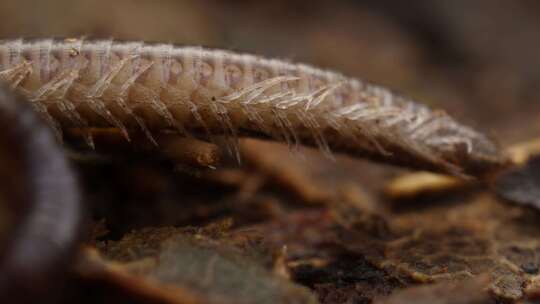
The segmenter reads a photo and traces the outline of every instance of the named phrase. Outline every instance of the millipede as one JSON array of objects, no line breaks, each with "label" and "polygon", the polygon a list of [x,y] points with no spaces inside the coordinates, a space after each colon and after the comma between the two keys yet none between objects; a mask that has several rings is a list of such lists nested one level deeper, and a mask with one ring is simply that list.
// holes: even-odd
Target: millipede
[{"label": "millipede", "polygon": [[[294,150],[301,144],[317,147],[331,159],[334,151],[383,162],[421,169],[435,170],[462,176],[477,175],[505,164],[505,159],[494,141],[482,133],[458,122],[443,111],[430,108],[380,86],[307,65],[221,50],[165,44],[70,38],[69,39],[5,40],[0,42],[0,79],[8,82],[11,88],[23,95],[51,127],[60,141],[65,130],[110,127],[118,128],[129,142],[132,132],[141,132],[155,145],[155,132],[172,132],[187,136],[203,137],[211,140],[215,136],[224,136],[230,153],[239,158],[237,139],[241,136],[269,138],[285,142]],[[92,132],[83,132],[87,145],[94,146]]]}]

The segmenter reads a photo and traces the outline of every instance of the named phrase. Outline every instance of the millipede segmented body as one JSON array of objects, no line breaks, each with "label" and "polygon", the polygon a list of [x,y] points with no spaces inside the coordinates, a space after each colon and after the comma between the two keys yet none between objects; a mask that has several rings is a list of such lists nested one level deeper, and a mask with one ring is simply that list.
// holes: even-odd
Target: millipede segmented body
[{"label": "millipede segmented body", "polygon": [[[396,164],[460,174],[474,174],[487,168],[500,166],[504,161],[498,149],[487,137],[466,126],[460,124],[442,111],[434,111],[381,87],[302,64],[296,64],[249,55],[195,47],[181,47],[165,44],[148,44],[136,42],[90,41],[80,39],[46,40],[9,40],[0,42],[0,77],[28,98],[34,107],[54,129],[60,139],[65,128],[118,127],[129,141],[130,132],[142,131],[153,141],[152,133],[173,130],[186,135],[201,134],[210,138],[214,135],[224,135],[229,139],[231,152],[238,155],[236,138],[241,135],[269,137],[285,141],[294,149],[299,143],[318,146],[322,152],[331,157],[331,149]],[[85,137],[88,144],[94,145],[89,131]]]}]

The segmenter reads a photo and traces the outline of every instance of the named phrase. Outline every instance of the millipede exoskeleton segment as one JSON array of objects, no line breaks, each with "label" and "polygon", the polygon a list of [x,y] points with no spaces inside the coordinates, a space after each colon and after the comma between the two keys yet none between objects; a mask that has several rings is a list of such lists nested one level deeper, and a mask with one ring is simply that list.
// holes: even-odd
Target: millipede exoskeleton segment
[{"label": "millipede exoskeleton segment", "polygon": [[0,179],[2,183],[0,190],[0,303],[31,303],[48,301],[60,293],[62,282],[70,263],[76,252],[77,243],[80,239],[82,218],[78,189],[74,174],[67,162],[63,152],[50,130],[32,110],[29,105],[15,97],[3,84],[0,88]]},{"label": "millipede exoskeleton segment", "polygon": [[[47,40],[12,40],[0,42],[0,77],[29,98],[35,108],[55,130],[59,139],[64,128],[115,127],[122,131],[126,140],[130,140],[130,132],[142,131],[154,143],[153,133],[168,130],[188,136],[204,136],[210,139],[215,135],[224,135],[229,141],[228,150],[238,157],[237,137],[244,135],[268,137],[287,142],[294,150],[299,144],[316,145],[327,156],[332,157],[331,149],[390,163],[460,174],[476,174],[499,166],[505,161],[495,144],[483,134],[457,122],[442,111],[433,111],[422,105],[381,87],[309,66],[244,54],[194,47],[181,47],[165,44],[148,44],[136,42],[88,41],[79,39]],[[89,132],[85,137],[89,145],[94,144]]]}]

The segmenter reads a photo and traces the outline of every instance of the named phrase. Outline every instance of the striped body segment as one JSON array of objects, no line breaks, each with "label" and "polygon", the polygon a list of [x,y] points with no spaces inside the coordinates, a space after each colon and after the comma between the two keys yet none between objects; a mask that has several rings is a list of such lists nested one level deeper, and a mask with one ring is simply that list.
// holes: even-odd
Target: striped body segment
[{"label": "striped body segment", "polygon": [[[322,152],[331,157],[331,149],[386,162],[459,174],[472,174],[487,167],[495,167],[504,163],[496,144],[482,134],[457,122],[442,111],[433,111],[425,106],[378,86],[306,65],[262,58],[258,56],[194,47],[180,47],[163,44],[148,44],[136,42],[86,41],[80,39],[48,40],[10,40],[0,42],[0,78],[27,97],[34,107],[55,130],[59,139],[66,128],[113,127],[120,128],[128,141],[131,132],[142,131],[153,141],[152,133],[167,130],[185,134],[201,134],[209,138],[215,135],[225,135],[230,141],[231,153],[238,154],[236,140],[238,136],[247,135],[269,137],[286,142],[294,149],[301,143],[319,147]],[[86,139],[89,145],[93,145],[91,133],[87,132]]]}]

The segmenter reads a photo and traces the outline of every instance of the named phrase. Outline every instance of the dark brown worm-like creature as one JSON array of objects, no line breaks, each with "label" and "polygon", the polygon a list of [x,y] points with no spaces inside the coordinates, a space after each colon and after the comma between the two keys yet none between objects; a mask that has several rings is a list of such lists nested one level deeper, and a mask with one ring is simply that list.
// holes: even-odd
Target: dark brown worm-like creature
[{"label": "dark brown worm-like creature", "polygon": [[81,232],[81,212],[79,192],[75,177],[49,127],[46,126],[27,103],[14,95],[9,88],[0,85],[0,303],[34,303],[54,299],[54,293],[60,293],[59,288],[70,260],[76,251],[76,245]]},{"label": "dark brown worm-like creature", "polygon": [[[456,121],[442,111],[433,111],[425,106],[378,86],[332,72],[305,65],[219,50],[168,45],[154,45],[136,42],[86,41],[80,39],[44,40],[9,40],[0,42],[0,78],[9,82],[12,87],[28,97],[34,107],[51,125],[60,139],[65,128],[118,127],[129,141],[132,130],[140,129],[154,142],[152,133],[170,130],[185,134],[202,133],[211,138],[214,134],[226,135],[231,141],[229,151],[238,156],[236,138],[241,135],[268,137],[288,142],[292,148],[300,143],[317,146],[331,158],[331,149],[384,162],[463,175],[477,175],[501,166],[505,160],[496,145],[484,135]],[[89,145],[93,145],[92,135],[88,132],[86,139]]]}]

